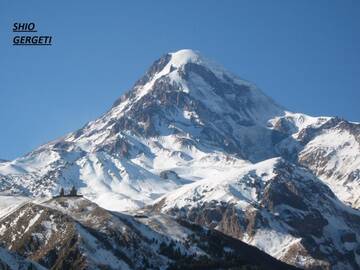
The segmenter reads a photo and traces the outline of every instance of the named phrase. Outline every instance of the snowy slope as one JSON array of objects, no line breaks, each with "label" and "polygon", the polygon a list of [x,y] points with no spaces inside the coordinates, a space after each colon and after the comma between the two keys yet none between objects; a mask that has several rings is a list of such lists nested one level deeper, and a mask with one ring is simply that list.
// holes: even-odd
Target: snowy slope
[{"label": "snowy slope", "polygon": [[271,255],[288,263],[311,269],[318,267],[322,269],[356,269],[360,267],[360,256],[358,252],[360,239],[360,212],[347,207],[339,201],[326,185],[306,170],[290,164],[281,159],[276,158],[245,167],[225,181],[214,181],[202,180],[182,187],[158,199],[152,208],[157,211],[192,221],[221,231],[229,235],[240,239],[261,249]]},{"label": "snowy slope", "polygon": [[31,200],[31,198],[23,196],[14,196],[3,194],[1,194],[0,197],[0,219],[4,218],[7,215],[11,213],[16,209],[20,207],[25,204]]},{"label": "snowy slope", "polygon": [[360,131],[360,124],[350,123],[343,121],[338,121],[332,127],[321,129],[316,136],[309,141],[299,154],[299,159],[300,163],[308,167],[320,177],[324,182],[328,184],[341,200],[347,202],[356,208],[360,208]]}]

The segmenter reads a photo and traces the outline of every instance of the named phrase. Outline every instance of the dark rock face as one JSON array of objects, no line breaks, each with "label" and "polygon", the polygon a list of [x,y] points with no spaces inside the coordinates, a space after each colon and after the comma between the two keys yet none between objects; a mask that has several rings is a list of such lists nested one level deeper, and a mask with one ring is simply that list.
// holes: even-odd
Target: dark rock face
[{"label": "dark rock face", "polygon": [[166,54],[153,63],[153,64],[144,76],[139,80],[135,83],[135,86],[143,85],[147,83],[149,80],[153,78],[155,74],[159,72],[168,64],[171,59],[171,55],[170,54]]},{"label": "dark rock face", "polygon": [[254,230],[253,224],[255,224],[255,218],[251,218],[245,215],[234,206],[229,206],[227,207],[223,207],[223,212],[219,213],[221,215],[221,219],[218,223],[216,227],[219,231],[232,236],[239,239],[242,239],[244,235],[244,230],[251,235]]},{"label": "dark rock face", "polygon": [[276,122],[273,127],[274,129],[282,133],[289,135],[294,133],[298,131],[298,129],[294,123],[288,119],[284,117],[285,118],[281,118],[277,121]]},{"label": "dark rock face", "polygon": [[268,185],[265,189],[264,195],[261,202],[263,205],[273,211],[278,205],[285,204],[297,209],[304,210],[302,211],[307,211],[308,209],[295,185],[292,183],[281,181],[283,179],[276,179]]},{"label": "dark rock face", "polygon": [[312,234],[313,235],[319,237],[321,237],[323,232],[323,228],[328,224],[328,222],[321,214],[318,210],[314,209],[308,214],[303,215],[305,216],[293,216],[293,218],[289,219],[287,222],[291,227],[295,229],[296,233],[300,236],[306,237],[307,236]]},{"label": "dark rock face", "polygon": [[348,242],[349,243],[355,243],[357,241],[356,234],[352,232],[344,232],[341,236],[341,241],[344,243]]},{"label": "dark rock face", "polygon": [[161,172],[160,173],[160,177],[163,179],[172,179],[177,180],[175,179],[180,179],[180,178],[177,173],[171,170],[166,170]]},{"label": "dark rock face", "polygon": [[126,140],[122,138],[118,138],[118,139],[107,144],[103,145],[96,150],[101,151],[108,153],[112,153],[110,154],[116,155],[122,158],[129,158],[130,156],[131,146]]}]

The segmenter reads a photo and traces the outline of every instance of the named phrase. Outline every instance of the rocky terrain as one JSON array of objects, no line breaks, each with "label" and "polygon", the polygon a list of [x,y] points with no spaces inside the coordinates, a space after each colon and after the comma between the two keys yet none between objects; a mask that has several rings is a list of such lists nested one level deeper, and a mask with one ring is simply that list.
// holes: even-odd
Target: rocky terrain
[{"label": "rocky terrain", "polygon": [[[17,209],[0,221],[0,243],[11,252],[16,252],[16,259],[22,258],[23,262],[30,260],[38,263],[33,264],[34,268],[20,268],[23,269],[221,269],[296,269],[277,260],[255,248],[215,231],[209,230],[182,220],[175,220],[165,215],[140,212],[135,212],[128,214],[107,211],[86,199],[79,197],[63,197],[40,203],[28,202]],[[11,262],[16,260],[4,258],[6,262]],[[21,269],[16,267],[3,268],[4,269]],[[0,260],[5,257],[0,254]]]},{"label": "rocky terrain", "polygon": [[287,263],[310,269],[358,269],[360,259],[360,213],[339,201],[331,190],[315,176],[311,172],[280,159],[272,159],[245,168],[234,178],[230,178],[226,181],[200,181],[187,185],[172,192],[159,199],[151,208],[156,211],[187,220],[221,231],[228,235],[258,247],[269,254]]},{"label": "rocky terrain", "polygon": [[34,262],[28,260],[23,257],[20,256],[11,252],[4,248],[0,247],[0,269],[9,270],[46,270],[46,268],[42,267],[42,266]]}]

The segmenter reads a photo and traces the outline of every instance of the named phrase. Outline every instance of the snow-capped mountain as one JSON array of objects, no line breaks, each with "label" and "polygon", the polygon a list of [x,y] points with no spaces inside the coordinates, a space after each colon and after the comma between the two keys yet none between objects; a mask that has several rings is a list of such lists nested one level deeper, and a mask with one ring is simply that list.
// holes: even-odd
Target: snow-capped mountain
[{"label": "snow-capped mountain", "polygon": [[[351,242],[360,240],[357,226],[359,212],[342,203],[360,208],[360,124],[333,117],[314,117],[288,111],[276,103],[253,84],[239,78],[218,65],[191,50],[181,50],[163,56],[152,65],[148,71],[128,92],[118,99],[107,113],[76,131],[42,146],[30,153],[17,159],[0,163],[0,189],[8,194],[19,194],[31,196],[58,194],[60,187],[70,188],[74,184],[85,197],[105,208],[120,211],[141,208],[154,203],[157,211],[187,216],[193,210],[208,204],[211,209],[213,202],[244,213],[250,207],[257,217],[266,218],[271,225],[257,224],[262,231],[254,227],[251,234],[245,234],[242,222],[254,222],[256,218],[234,220],[235,227],[224,229],[217,219],[198,222],[200,217],[190,217],[196,222],[219,229],[228,234],[244,240],[285,261],[302,266],[327,265],[331,267],[348,267],[359,266],[359,247]],[[314,234],[290,224],[286,216],[301,223],[309,219],[319,221],[319,232]],[[265,244],[266,239],[256,240],[257,235],[265,231],[274,236]],[[350,244],[341,242],[341,234],[352,234]],[[281,249],[267,249],[277,241],[282,241]],[[278,184],[285,194],[273,197]],[[296,208],[290,201],[298,202],[302,208]],[[213,192],[202,194],[209,187],[213,188]],[[290,169],[279,170],[279,163]],[[309,250],[311,246],[320,246],[319,250]],[[267,173],[252,173],[264,168]],[[321,202],[325,209],[316,210]],[[289,258],[290,254],[296,254],[295,258]]]},{"label": "snow-capped mountain", "polygon": [[[80,188],[85,195],[101,204],[104,197],[108,201],[112,196],[118,203],[110,207],[116,209],[136,208],[185,183],[208,177],[247,163],[256,162],[292,152],[295,160],[300,156],[300,162],[316,172],[341,198],[355,204],[359,194],[356,188],[359,184],[359,124],[324,117],[316,118],[288,112],[262,93],[257,87],[235,76],[191,50],[182,50],[164,56],[154,63],[145,76],[138,81],[133,88],[119,99],[108,113],[77,131],[57,140],[42,146],[25,156],[9,162],[0,163],[0,172],[3,181],[2,188],[34,195],[55,193],[61,185],[67,187],[73,184]],[[328,162],[325,168],[311,160],[311,153],[321,152],[329,160],[326,150],[334,157],[346,155],[348,160],[331,166]],[[174,170],[180,177],[163,179],[160,174],[163,170]],[[351,145],[337,144],[338,139]],[[329,145],[323,145],[324,141],[327,136]],[[215,172],[205,172],[210,166]],[[330,170],[334,173],[329,178]],[[331,136],[337,139],[332,141]]]}]

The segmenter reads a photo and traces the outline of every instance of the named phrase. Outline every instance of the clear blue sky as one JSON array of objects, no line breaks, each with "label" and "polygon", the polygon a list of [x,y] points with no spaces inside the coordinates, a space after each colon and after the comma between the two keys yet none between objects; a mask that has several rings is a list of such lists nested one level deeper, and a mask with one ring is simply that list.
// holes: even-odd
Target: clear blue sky
[{"label": "clear blue sky", "polygon": [[[340,116],[355,121],[360,121],[360,1],[355,0],[313,1],[229,1],[132,1],[24,1],[2,0],[0,4],[0,158],[11,159],[24,154],[39,145],[76,129],[108,110],[114,101],[142,75],[153,61],[166,52],[187,48],[199,50],[202,54],[220,63],[229,70],[257,84],[263,91],[290,110],[316,115]],[[54,45],[50,47],[16,47],[11,45],[13,22],[34,21],[40,33],[54,35]]]}]

